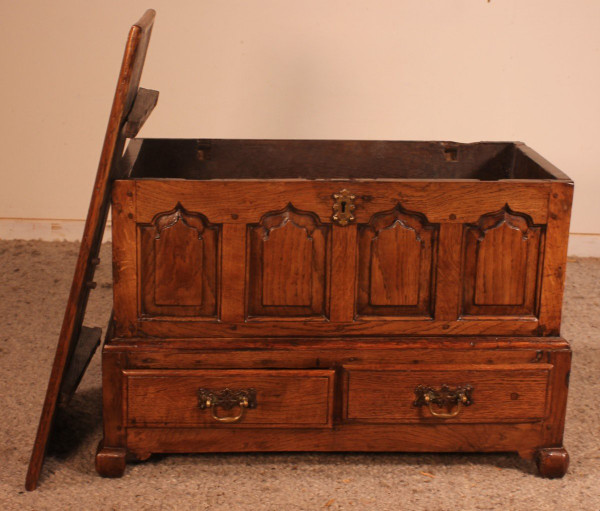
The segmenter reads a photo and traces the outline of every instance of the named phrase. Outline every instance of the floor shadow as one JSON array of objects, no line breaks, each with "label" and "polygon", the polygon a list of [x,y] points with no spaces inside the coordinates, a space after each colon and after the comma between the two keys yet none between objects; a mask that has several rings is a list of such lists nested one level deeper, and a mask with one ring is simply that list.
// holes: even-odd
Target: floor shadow
[{"label": "floor shadow", "polygon": [[48,454],[61,459],[65,459],[74,454],[93,437],[97,437],[101,434],[102,426],[102,387],[97,387],[76,392],[67,408],[59,407],[56,414],[52,434],[48,443]]},{"label": "floor shadow", "polygon": [[420,467],[427,464],[432,470],[436,467],[471,466],[491,466],[500,469],[516,470],[527,474],[536,475],[537,471],[533,462],[521,458],[515,453],[400,453],[365,453],[361,452],[329,453],[302,452],[288,453],[246,453],[166,454],[153,454],[148,460],[139,463],[159,464],[167,462],[172,457],[183,457],[192,464],[201,464],[205,466],[220,466],[224,464],[264,467],[275,464],[280,465],[288,464],[299,468],[319,466],[334,466],[347,465],[354,468],[358,466],[368,467],[386,467],[393,468],[404,467],[408,469]]}]

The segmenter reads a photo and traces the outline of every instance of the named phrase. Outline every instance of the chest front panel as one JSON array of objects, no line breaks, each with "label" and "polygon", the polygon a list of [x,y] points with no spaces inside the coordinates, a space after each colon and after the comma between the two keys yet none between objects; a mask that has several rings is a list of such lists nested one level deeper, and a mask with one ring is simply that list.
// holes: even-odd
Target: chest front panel
[{"label": "chest front panel", "polygon": [[113,226],[116,328],[120,336],[190,337],[356,335],[538,334],[555,326],[557,319],[544,314],[546,307],[555,308],[560,297],[544,296],[544,263],[550,261],[546,239],[552,224],[548,214],[550,183],[455,181],[222,181],[146,180],[117,181],[113,193]]}]

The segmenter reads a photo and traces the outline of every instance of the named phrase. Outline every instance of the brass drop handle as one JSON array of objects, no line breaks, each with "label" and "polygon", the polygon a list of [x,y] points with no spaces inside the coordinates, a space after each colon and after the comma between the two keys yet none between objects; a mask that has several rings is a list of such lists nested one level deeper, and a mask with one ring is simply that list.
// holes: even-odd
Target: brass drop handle
[{"label": "brass drop handle", "polygon": [[[417,407],[423,406],[427,406],[432,416],[445,419],[455,417],[460,413],[464,406],[468,406],[472,404],[472,394],[473,388],[469,385],[464,385],[453,390],[447,385],[442,385],[440,389],[436,390],[430,386],[418,385],[415,390],[416,399],[413,404]],[[438,410],[433,409],[435,404],[438,408]]]},{"label": "brass drop handle", "polygon": [[209,399],[206,404],[208,408],[210,406],[212,418],[219,422],[228,423],[233,423],[237,422],[241,420],[248,405],[248,402],[245,398],[242,402],[238,403],[239,411],[237,415],[233,416],[218,416],[216,411],[217,407],[216,403],[211,403]]},{"label": "brass drop handle", "polygon": [[[233,423],[241,421],[247,408],[256,408],[257,404],[256,397],[256,390],[251,388],[235,390],[227,388],[216,391],[202,388],[198,390],[198,405],[200,409],[210,409],[212,418],[217,421],[223,423]],[[220,416],[217,412],[217,408],[221,408],[225,410],[230,410],[238,406],[240,411],[235,415]]]}]

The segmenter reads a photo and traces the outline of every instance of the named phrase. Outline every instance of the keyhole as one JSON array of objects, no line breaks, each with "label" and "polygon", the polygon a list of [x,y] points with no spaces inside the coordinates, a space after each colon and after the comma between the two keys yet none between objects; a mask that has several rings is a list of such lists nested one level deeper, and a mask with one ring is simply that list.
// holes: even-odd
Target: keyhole
[{"label": "keyhole", "polygon": [[346,201],[342,201],[341,204],[341,212],[344,213],[346,212]]}]

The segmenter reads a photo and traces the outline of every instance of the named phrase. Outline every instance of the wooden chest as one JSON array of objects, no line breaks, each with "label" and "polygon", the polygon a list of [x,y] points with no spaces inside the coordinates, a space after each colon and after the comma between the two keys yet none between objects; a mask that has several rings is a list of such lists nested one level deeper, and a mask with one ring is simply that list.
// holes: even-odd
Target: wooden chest
[{"label": "wooden chest", "polygon": [[522,143],[483,143],[356,141],[134,139],[158,101],[158,91],[138,87],[156,12],[148,10],[129,32],[74,275],[26,479],[26,489],[36,489],[56,412],[67,405],[100,341],[101,329],[82,325],[112,199],[114,310],[102,352],[104,436],[95,459],[98,472],[105,476],[122,476],[127,458],[145,459],[153,453],[249,451],[340,451],[487,452],[514,451],[526,458],[535,458],[542,476],[562,477],[568,468],[568,456],[562,444],[571,355],[568,343],[560,337],[561,310],[573,184],[567,176]]},{"label": "wooden chest", "polygon": [[131,177],[115,181],[112,193],[114,318],[103,352],[104,438],[95,463],[100,474],[121,476],[127,454],[142,459],[159,452],[287,451],[516,451],[527,459],[536,456],[542,475],[563,476],[569,460],[562,443],[570,360],[570,347],[559,335],[567,241],[573,187],[570,179],[522,143],[478,143],[343,141],[193,140],[134,139],[129,145],[121,174]]}]

